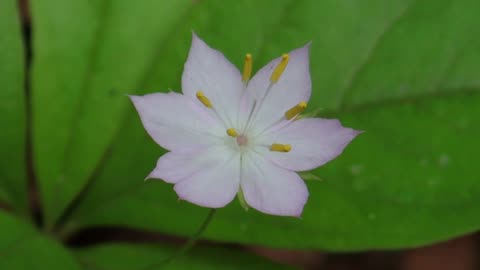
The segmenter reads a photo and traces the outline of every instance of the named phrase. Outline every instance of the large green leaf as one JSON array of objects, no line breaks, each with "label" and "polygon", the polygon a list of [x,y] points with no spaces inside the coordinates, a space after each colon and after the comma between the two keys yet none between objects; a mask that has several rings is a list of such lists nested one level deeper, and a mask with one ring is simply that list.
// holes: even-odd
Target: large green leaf
[{"label": "large green leaf", "polygon": [[[276,246],[344,250],[404,247],[434,242],[478,229],[480,225],[480,202],[474,195],[480,193],[479,173],[475,169],[474,149],[478,148],[480,108],[480,22],[477,17],[480,3],[474,0],[376,1],[311,1],[236,1],[227,7],[220,1],[204,2],[192,11],[192,16],[172,34],[143,90],[153,91],[178,86],[184,59],[189,45],[189,29],[193,27],[211,44],[225,52],[236,63],[240,63],[242,53],[250,49],[262,64],[284,51],[300,45],[313,38],[311,62],[314,91],[309,107],[323,110],[321,116],[338,117],[348,126],[368,131],[354,141],[338,159],[312,172],[327,181],[309,183],[311,196],[301,219],[273,217],[251,211],[244,213],[236,202],[220,211],[205,235],[211,239]],[[132,107],[118,132],[111,151],[102,164],[69,223],[69,229],[93,225],[124,225],[185,235],[193,231],[196,224],[207,212],[184,202],[179,202],[170,186],[161,182],[141,182],[154,165],[161,152],[145,133]]]},{"label": "large green leaf", "polygon": [[26,270],[47,269],[52,270],[61,269],[78,270],[82,269],[89,270],[119,270],[123,269],[134,270],[142,270],[149,266],[156,266],[150,268],[151,270],[160,269],[233,269],[292,269],[271,262],[265,259],[237,250],[221,247],[216,248],[210,247],[198,247],[184,255],[176,258],[165,267],[157,265],[178,250],[179,246],[149,245],[107,244],[75,250],[73,254],[59,243],[43,234],[22,220],[0,211],[0,269],[17,270]]},{"label": "large green leaf", "polygon": [[19,219],[9,215],[4,212],[0,212],[0,222],[1,226],[0,235],[0,269],[17,270],[23,270],[48,269],[53,270],[57,269],[61,270],[66,269],[77,270],[81,269],[71,254],[58,243],[51,239],[38,233],[33,227]]},{"label": "large green leaf", "polygon": [[168,257],[177,247],[153,245],[141,245],[143,246],[124,244],[106,244],[90,248],[78,250],[76,253],[79,260],[83,265],[85,270],[143,270],[149,267],[149,270],[164,269],[190,269],[194,270],[211,269],[233,270],[240,269],[291,269],[291,268],[273,263],[259,257],[242,252],[238,250],[231,250],[227,248],[200,248],[192,250],[185,256],[178,257],[169,264],[159,266],[163,258]]},{"label": "large green leaf", "polygon": [[26,192],[25,163],[25,132],[26,122],[25,115],[24,70],[24,63],[23,48],[21,38],[20,24],[15,0],[5,0],[0,2],[0,11],[1,9],[0,21],[0,128],[0,200],[5,200],[14,207],[25,212],[27,207]]},{"label": "large green leaf", "polygon": [[45,0],[32,2],[32,7],[34,30],[34,48],[33,87],[35,163],[44,203],[47,226],[51,226],[86,183],[111,142],[113,134],[119,127],[127,102],[126,93],[131,93],[142,87],[145,75],[149,73],[156,55],[162,51],[168,33],[174,30],[175,25],[186,13],[193,1],[165,1],[143,0],[133,3],[129,0],[111,1],[86,1],[82,0],[66,1]]}]

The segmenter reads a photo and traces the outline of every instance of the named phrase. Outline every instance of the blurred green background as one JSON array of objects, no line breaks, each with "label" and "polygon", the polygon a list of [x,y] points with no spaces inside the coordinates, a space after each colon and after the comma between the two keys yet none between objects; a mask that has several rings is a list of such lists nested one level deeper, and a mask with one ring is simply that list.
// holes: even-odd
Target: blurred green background
[{"label": "blurred green background", "polygon": [[[171,186],[160,181],[143,182],[163,151],[147,135],[126,95],[180,90],[181,75],[190,44],[192,30],[213,47],[221,51],[240,69],[245,53],[253,54],[255,71],[273,58],[311,41],[311,69],[313,92],[309,107],[318,117],[339,118],[345,126],[366,131],[351,144],[339,158],[311,172],[323,181],[307,180],[311,195],[301,219],[269,216],[251,210],[245,213],[236,201],[220,210],[203,237],[218,243],[251,244],[268,247],[310,250],[344,251],[383,250],[425,245],[475,231],[480,227],[480,173],[477,169],[480,131],[480,2],[476,0],[241,0],[231,1],[209,0],[137,0],[37,0],[27,1],[0,0],[0,207],[0,269],[138,269],[160,259],[176,248],[158,243],[153,245],[102,243],[72,250],[61,244],[82,230],[99,226],[130,228],[179,236],[188,236],[198,227],[208,210],[178,200]],[[200,248],[170,265],[171,269],[267,269],[279,269],[279,265],[241,251],[218,247]]]}]

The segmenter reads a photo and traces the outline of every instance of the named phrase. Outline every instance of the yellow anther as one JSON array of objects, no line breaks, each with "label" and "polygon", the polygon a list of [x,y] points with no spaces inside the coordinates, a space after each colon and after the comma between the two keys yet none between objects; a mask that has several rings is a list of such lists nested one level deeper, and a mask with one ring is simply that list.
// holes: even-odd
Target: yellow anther
[{"label": "yellow anther", "polygon": [[238,134],[234,128],[230,128],[226,130],[227,135],[228,135],[232,137],[237,137],[238,135]]},{"label": "yellow anther", "polygon": [[208,108],[212,108],[213,106],[210,100],[206,97],[202,91],[197,91],[196,94],[197,99],[205,106]]},{"label": "yellow anther", "polygon": [[307,105],[308,104],[304,101],[302,101],[287,111],[285,113],[285,117],[288,121],[289,120],[293,118],[304,111],[306,109]]},{"label": "yellow anther", "polygon": [[250,79],[252,71],[252,55],[250,54],[246,54],[245,59],[243,71],[242,81],[245,82],[246,82]]},{"label": "yellow anther", "polygon": [[289,59],[289,55],[287,54],[283,54],[280,62],[276,67],[272,73],[270,79],[271,83],[275,83],[279,80],[285,69],[288,63]]},{"label": "yellow anther", "polygon": [[270,149],[271,151],[282,152],[287,152],[291,151],[291,147],[292,148],[290,144],[279,144],[275,143],[271,145]]}]

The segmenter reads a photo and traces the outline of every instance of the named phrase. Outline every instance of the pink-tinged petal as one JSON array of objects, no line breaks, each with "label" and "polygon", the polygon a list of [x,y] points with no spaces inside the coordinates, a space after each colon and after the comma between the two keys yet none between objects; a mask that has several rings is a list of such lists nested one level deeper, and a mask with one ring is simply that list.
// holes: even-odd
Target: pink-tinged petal
[{"label": "pink-tinged petal", "polygon": [[196,103],[192,98],[179,94],[171,92],[172,93],[160,93],[150,94],[143,96],[130,96],[131,99],[140,116],[142,122],[149,135],[161,146],[169,150],[198,148],[203,145],[209,145],[219,141],[219,136],[224,134],[224,129],[219,120],[211,116],[207,110]]},{"label": "pink-tinged petal", "polygon": [[279,167],[255,153],[249,153],[243,160],[241,186],[246,202],[252,207],[264,213],[282,216],[292,216],[299,217],[308,198],[308,190],[303,180],[294,172],[289,171]]},{"label": "pink-tinged petal", "polygon": [[215,166],[202,168],[195,173],[185,178],[176,184],[174,188],[181,200],[182,199],[204,207],[215,208],[223,207],[233,200],[239,189],[240,177],[240,153],[232,153],[229,155],[222,155],[222,160],[216,163]]},{"label": "pink-tinged petal", "polygon": [[[270,125],[280,119],[286,111],[300,102],[309,100],[311,93],[311,82],[309,66],[309,52],[310,44],[301,48],[294,50],[289,53],[289,61],[284,72],[277,83],[273,85],[258,112],[254,121],[255,129],[262,129]],[[281,56],[272,61],[260,70],[257,73],[248,84],[247,91],[256,96],[257,100],[263,96],[270,84],[270,78],[273,71],[280,61]]]},{"label": "pink-tinged petal", "polygon": [[223,160],[225,156],[231,156],[232,154],[231,150],[223,144],[219,144],[203,148],[180,151],[169,152],[160,157],[154,170],[149,175],[147,178],[161,179],[168,183],[176,183],[187,177],[191,176],[198,171],[208,168],[213,168],[217,166],[217,164]]},{"label": "pink-tinged petal", "polygon": [[215,108],[227,125],[232,126],[236,122],[238,107],[240,96],[244,89],[240,73],[237,68],[226,59],[222,53],[209,47],[206,43],[193,33],[191,48],[184,69],[182,77],[182,90],[185,95],[195,97],[197,91],[201,90],[207,98],[209,98]]},{"label": "pink-tinged petal", "polygon": [[304,171],[313,169],[324,164],[340,155],[344,149],[360,132],[352,129],[343,127],[338,120],[333,120],[317,118],[309,118],[293,121],[291,124],[276,130],[275,127],[261,136],[258,141],[264,144],[279,143],[292,145],[291,151],[287,153],[274,152],[264,148],[261,151],[264,156],[279,166],[292,171]]}]

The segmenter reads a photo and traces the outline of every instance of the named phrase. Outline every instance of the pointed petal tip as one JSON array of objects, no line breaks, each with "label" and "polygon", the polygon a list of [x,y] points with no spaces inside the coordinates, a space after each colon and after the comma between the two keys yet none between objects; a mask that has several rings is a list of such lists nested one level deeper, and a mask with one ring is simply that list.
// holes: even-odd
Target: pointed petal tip
[{"label": "pointed petal tip", "polygon": [[313,41],[308,41],[302,48],[302,49],[306,49],[308,52],[309,53],[311,48],[312,42]]},{"label": "pointed petal tip", "polygon": [[150,181],[152,180],[159,179],[156,175],[155,177],[155,169],[147,175],[144,180],[144,182]]},{"label": "pointed petal tip", "polygon": [[[357,130],[349,127],[345,127],[341,122],[339,119],[331,119],[331,121],[334,121],[336,127],[343,129],[346,129],[350,131],[353,136],[353,138],[367,131],[361,130]],[[312,118],[315,119],[322,119],[320,118]]]},{"label": "pointed petal tip", "polygon": [[364,133],[365,132],[367,131],[361,130],[357,130],[350,128],[346,128],[350,130],[351,136],[351,140],[348,142],[346,143],[349,143],[358,136]]},{"label": "pointed petal tip", "polygon": [[192,30],[192,41],[191,46],[193,47],[195,45],[203,45],[209,47],[205,41],[201,38],[200,38],[196,32]]},{"label": "pointed petal tip", "polygon": [[196,30],[191,29],[192,39],[197,38],[199,38],[195,31]]},{"label": "pointed petal tip", "polygon": [[308,61],[309,59],[311,47],[312,42],[310,41],[304,45],[295,49],[293,49],[290,53],[290,55],[298,55],[303,56],[307,58]]},{"label": "pointed petal tip", "polygon": [[[141,109],[141,101],[142,97],[140,96],[132,95],[128,95],[129,100],[132,102],[133,106],[136,110],[136,111],[140,113]],[[141,114],[140,117],[141,119]]]},{"label": "pointed petal tip", "polygon": [[341,155],[347,146],[356,138],[361,134],[365,132],[366,131],[360,130],[358,130],[351,128],[346,127],[341,124],[339,120],[338,122],[339,124],[339,128],[340,128],[346,131],[343,144],[340,144],[340,149],[337,156]]},{"label": "pointed petal tip", "polygon": [[366,132],[365,130],[354,130],[353,128],[353,130],[355,134],[355,136],[357,136]]},{"label": "pointed petal tip", "polygon": [[128,97],[132,102],[133,104],[134,102],[134,106],[138,101],[140,101],[141,98],[142,100],[142,96],[134,95],[127,95]]},{"label": "pointed petal tip", "polygon": [[167,183],[171,183],[167,181],[166,181],[158,176],[158,175],[155,174],[156,170],[155,169],[147,175],[144,180],[144,182],[150,181],[153,180],[162,180]]}]

